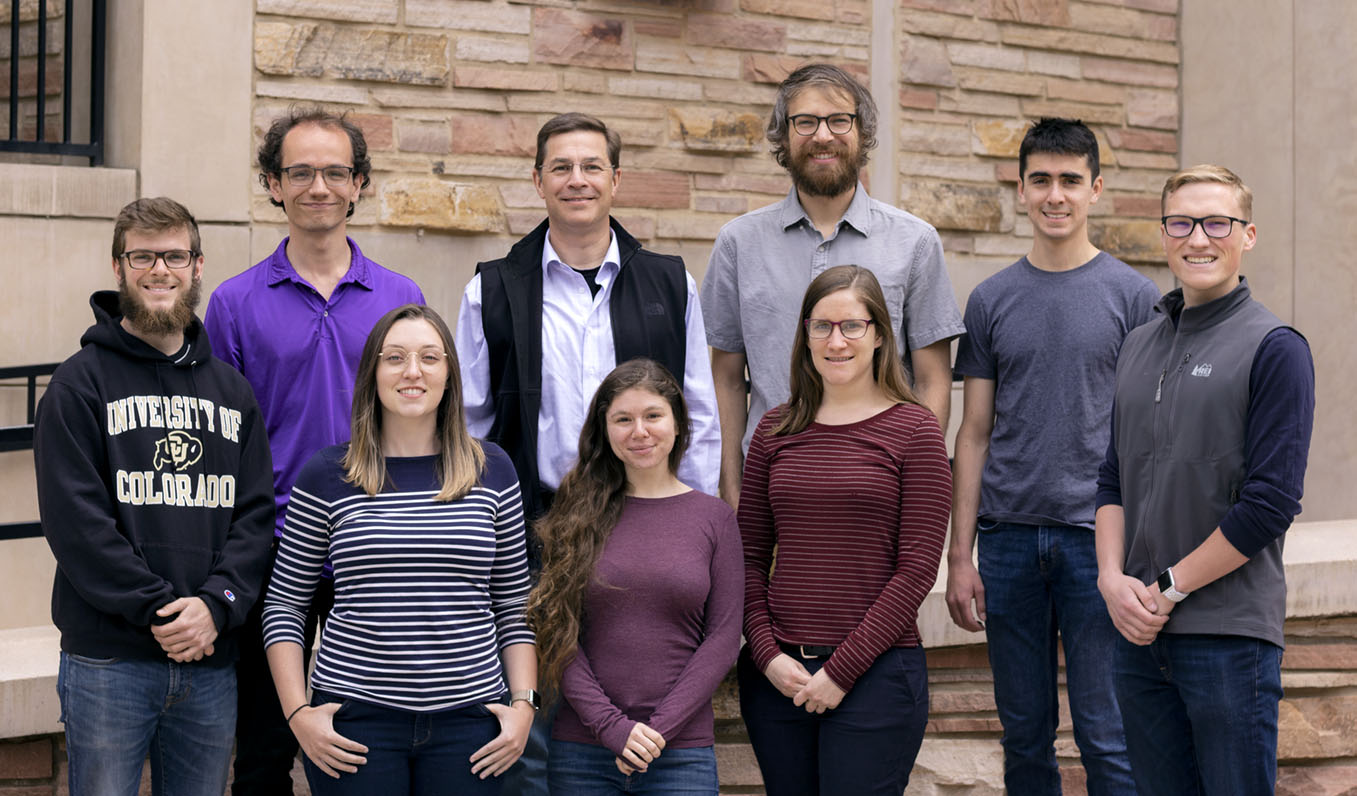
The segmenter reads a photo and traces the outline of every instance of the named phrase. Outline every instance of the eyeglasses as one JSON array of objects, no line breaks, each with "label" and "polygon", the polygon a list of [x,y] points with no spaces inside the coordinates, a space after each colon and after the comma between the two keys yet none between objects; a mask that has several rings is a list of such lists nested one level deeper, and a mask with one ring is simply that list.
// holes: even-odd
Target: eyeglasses
[{"label": "eyeglasses", "polygon": [[831,133],[837,135],[844,135],[852,130],[857,114],[847,113],[838,113],[827,116],[818,116],[810,114],[799,114],[788,117],[789,123],[798,134],[804,136],[811,136],[817,133],[822,122],[826,125]]},{"label": "eyeglasses", "polygon": [[600,177],[615,168],[600,161],[586,161],[577,163],[563,162],[556,162],[542,166],[541,171],[554,178],[565,179],[572,175],[575,169],[579,168],[585,178],[595,178]]},{"label": "eyeglasses", "polygon": [[332,187],[341,187],[347,184],[355,172],[354,167],[334,165],[318,169],[309,165],[304,164],[280,168],[281,173],[286,176],[289,183],[295,186],[310,186],[314,181],[317,170],[321,173],[326,184]]},{"label": "eyeglasses", "polygon": [[125,252],[119,256],[119,260],[125,265],[135,270],[144,270],[153,268],[157,260],[163,261],[168,268],[177,270],[189,267],[200,253],[193,250],[175,249],[163,251],[155,251],[138,249]]},{"label": "eyeglasses", "polygon": [[1245,220],[1226,216],[1212,216],[1197,218],[1181,215],[1162,216],[1161,221],[1166,234],[1172,238],[1189,238],[1199,224],[1207,237],[1216,239],[1228,237],[1232,231],[1233,224],[1238,223],[1242,226],[1246,226],[1249,222]]},{"label": "eyeglasses", "polygon": [[834,328],[838,327],[843,337],[847,339],[858,339],[863,338],[873,321],[869,319],[848,319],[840,321],[833,321],[811,318],[803,321],[808,337],[812,339],[824,339],[830,337]]},{"label": "eyeglasses", "polygon": [[379,361],[383,366],[393,370],[404,370],[413,358],[422,370],[427,372],[437,369],[447,358],[447,353],[438,349],[427,348],[419,351],[408,352],[397,349],[379,352]]}]

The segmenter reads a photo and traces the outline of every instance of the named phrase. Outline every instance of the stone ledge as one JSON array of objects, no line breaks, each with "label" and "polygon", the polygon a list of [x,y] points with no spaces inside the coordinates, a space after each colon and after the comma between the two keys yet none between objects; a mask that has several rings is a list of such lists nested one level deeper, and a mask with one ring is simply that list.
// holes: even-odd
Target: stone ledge
[{"label": "stone ledge", "polygon": [[[1286,535],[1284,561],[1288,587],[1286,615],[1288,619],[1357,614],[1357,581],[1352,576],[1354,564],[1357,560],[1357,518],[1335,521],[1294,523]],[[918,623],[925,649],[984,644],[984,633],[971,633],[956,626],[951,620],[945,600],[947,565],[944,556],[937,579],[920,609]]]},{"label": "stone ledge", "polygon": [[130,169],[101,168],[5,163],[0,163],[0,211],[0,215],[51,217],[80,217],[113,219],[123,206],[137,197],[137,171]]},{"label": "stone ledge", "polygon": [[58,720],[60,709],[56,686],[59,661],[59,633],[53,625],[0,630],[0,706],[0,738],[11,738],[62,732],[62,726]]}]

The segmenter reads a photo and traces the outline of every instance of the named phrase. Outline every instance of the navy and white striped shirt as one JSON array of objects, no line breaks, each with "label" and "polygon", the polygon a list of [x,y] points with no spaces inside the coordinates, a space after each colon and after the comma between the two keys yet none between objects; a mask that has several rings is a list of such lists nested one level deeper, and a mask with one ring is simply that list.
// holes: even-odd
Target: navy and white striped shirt
[{"label": "navy and white striped shirt", "polygon": [[506,645],[535,642],[522,616],[530,585],[525,553],[524,524],[518,481],[510,459],[499,447],[485,442],[486,468],[479,484],[461,499],[443,504],[432,499],[440,487],[435,472],[436,456],[386,459],[393,490],[370,496],[344,480],[343,445],[323,449],[304,466],[294,488],[263,614],[265,646],[286,641],[302,644],[304,619],[327,556],[334,562],[336,601],[324,628],[311,686],[359,700],[420,712],[443,710],[496,699],[505,691],[499,654]]}]

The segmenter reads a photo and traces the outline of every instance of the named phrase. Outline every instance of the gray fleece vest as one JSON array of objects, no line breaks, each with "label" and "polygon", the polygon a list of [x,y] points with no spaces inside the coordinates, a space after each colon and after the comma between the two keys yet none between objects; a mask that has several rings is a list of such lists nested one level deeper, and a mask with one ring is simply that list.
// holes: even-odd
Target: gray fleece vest
[{"label": "gray fleece vest", "polygon": [[[1270,331],[1287,325],[1252,298],[1246,282],[1228,295],[1198,307],[1184,308],[1181,289],[1168,293],[1156,308],[1164,315],[1130,332],[1119,355],[1116,378],[1115,435],[1126,527],[1124,572],[1147,584],[1202,543],[1214,531],[1236,499],[1245,475],[1244,449],[1251,368],[1258,347]],[[1283,537],[1278,538],[1237,570],[1196,591],[1175,608],[1163,632],[1237,635],[1263,639],[1282,646],[1286,588],[1282,563]],[[1177,327],[1170,319],[1178,312]]]}]

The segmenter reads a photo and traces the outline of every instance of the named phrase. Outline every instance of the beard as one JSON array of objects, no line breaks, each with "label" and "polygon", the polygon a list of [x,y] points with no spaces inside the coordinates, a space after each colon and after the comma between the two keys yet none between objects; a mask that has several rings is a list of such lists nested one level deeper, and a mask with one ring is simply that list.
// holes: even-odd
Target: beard
[{"label": "beard", "polygon": [[201,297],[201,277],[196,275],[192,278],[188,289],[180,293],[173,306],[166,310],[153,310],[128,288],[126,274],[120,268],[119,279],[119,309],[129,324],[142,333],[153,336],[163,336],[183,332],[192,322]]},{"label": "beard", "polygon": [[[806,147],[792,155],[789,171],[795,186],[802,192],[811,196],[831,197],[841,195],[855,188],[859,178],[858,148],[836,143],[828,147]],[[811,158],[815,153],[832,152],[839,156],[838,162],[831,168],[816,166]]]}]

